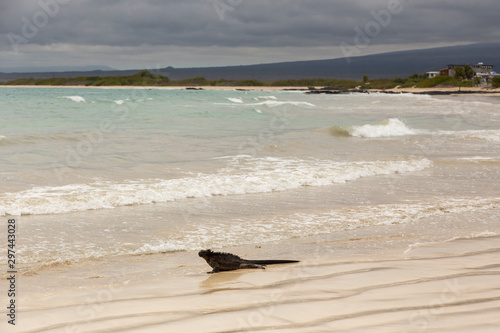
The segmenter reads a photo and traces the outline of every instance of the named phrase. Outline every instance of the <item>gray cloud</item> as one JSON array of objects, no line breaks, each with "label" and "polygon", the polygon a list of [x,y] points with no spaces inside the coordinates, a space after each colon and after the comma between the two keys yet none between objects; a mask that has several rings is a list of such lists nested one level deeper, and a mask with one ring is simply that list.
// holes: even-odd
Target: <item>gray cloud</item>
[{"label": "gray cloud", "polygon": [[[21,0],[0,2],[0,60],[2,64],[13,63],[11,40],[13,35],[25,38],[19,46],[18,60],[35,62],[39,59],[49,59],[52,52],[55,56],[53,60],[62,55],[56,46],[66,45],[66,58],[72,54],[71,48],[81,53],[88,45],[92,63],[114,65],[102,62],[127,50],[128,63],[140,62],[141,49],[160,54],[164,52],[181,58],[182,50],[198,51],[198,60],[190,54],[192,65],[215,62],[207,59],[203,50],[209,48],[217,59],[217,51],[233,53],[243,63],[253,63],[252,59],[268,61],[293,60],[287,52],[295,52],[296,60],[322,58],[327,54],[324,50],[331,47],[331,57],[340,56],[338,48],[339,43],[355,44],[356,28],[363,31],[376,21],[372,13],[387,10],[389,4],[399,0],[362,0],[338,1],[316,0],[189,0],[177,1],[145,0],[41,0],[35,1]],[[367,54],[383,50],[410,49],[419,46],[450,45],[461,43],[500,41],[500,29],[500,2],[496,0],[463,1],[459,0],[400,0],[401,12],[393,15],[386,25],[380,27],[370,41],[369,47],[363,47],[363,52]],[[241,50],[250,50],[258,52],[259,56],[249,54],[245,60]],[[34,26],[36,31],[27,38],[23,32],[33,32],[27,25],[27,21]],[[49,11],[43,10],[39,3],[48,4]],[[278,48],[283,48],[283,54],[279,55]],[[231,58],[224,52],[224,59]]]}]

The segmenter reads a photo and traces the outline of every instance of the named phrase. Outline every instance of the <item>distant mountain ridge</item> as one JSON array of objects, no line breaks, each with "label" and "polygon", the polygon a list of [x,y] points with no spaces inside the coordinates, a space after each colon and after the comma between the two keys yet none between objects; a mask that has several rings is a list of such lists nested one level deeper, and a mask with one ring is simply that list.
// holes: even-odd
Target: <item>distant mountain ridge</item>
[{"label": "distant mountain ridge", "polygon": [[95,70],[104,71],[115,71],[117,70],[109,66],[93,65],[87,66],[40,66],[18,67],[0,67],[0,73],[37,73],[60,72],[74,72],[97,71]]},{"label": "distant mountain ridge", "polygon": [[367,75],[371,78],[384,78],[407,77],[415,73],[421,74],[431,70],[435,70],[443,68],[450,64],[470,64],[482,62],[500,67],[500,43],[494,44],[480,44],[396,52],[356,57],[351,58],[350,62],[343,58],[324,60],[288,62],[253,65],[204,68],[170,68],[162,69],[160,73],[175,80],[189,77],[202,76],[208,79],[224,78],[229,79],[246,79],[269,80],[309,78],[331,78],[361,80],[363,75]]},{"label": "distant mountain ridge", "polygon": [[[497,71],[500,71],[500,43],[490,43],[417,50],[394,52],[356,57],[351,58],[350,62],[343,58],[323,60],[287,62],[252,65],[218,67],[178,68],[169,67],[150,71],[168,76],[171,80],[179,80],[197,77],[204,77],[209,80],[227,79],[232,80],[252,79],[266,81],[308,78],[331,78],[361,80],[362,76],[367,74],[369,78],[384,78],[407,77],[415,73],[421,74],[431,70],[437,70],[445,67],[449,64],[472,64],[480,62],[496,66]],[[20,78],[37,78],[95,76],[114,76],[131,75],[143,69],[112,71],[107,70],[90,72],[86,71],[37,73],[0,73],[0,82]]]}]

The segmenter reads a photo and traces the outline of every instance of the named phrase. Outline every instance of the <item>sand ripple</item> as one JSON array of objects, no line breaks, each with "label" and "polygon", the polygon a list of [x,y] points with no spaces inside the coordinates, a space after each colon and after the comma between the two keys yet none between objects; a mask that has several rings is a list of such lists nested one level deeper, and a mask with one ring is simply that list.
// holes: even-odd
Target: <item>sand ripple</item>
[{"label": "sand ripple", "polygon": [[18,332],[258,332],[263,331],[286,332],[493,332],[500,324],[497,314],[500,307],[500,290],[497,285],[500,278],[500,236],[483,236],[475,238],[460,238],[444,242],[423,244],[413,247],[399,258],[380,260],[354,260],[342,262],[319,260],[311,261],[305,256],[300,264],[269,267],[266,271],[243,270],[207,276],[199,271],[207,268],[201,265],[192,268],[193,273],[168,279],[133,283],[118,281],[105,287],[71,290],[64,293],[24,301]]}]

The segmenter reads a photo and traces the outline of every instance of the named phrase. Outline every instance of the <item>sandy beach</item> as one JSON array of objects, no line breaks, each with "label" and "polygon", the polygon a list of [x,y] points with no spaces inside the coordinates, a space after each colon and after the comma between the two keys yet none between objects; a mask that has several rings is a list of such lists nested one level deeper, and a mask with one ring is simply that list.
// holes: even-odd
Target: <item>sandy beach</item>
[{"label": "sandy beach", "polygon": [[[414,242],[418,235],[413,234],[387,237],[380,233],[376,235],[348,240],[320,238],[298,240],[285,244],[266,245],[264,249],[239,247],[230,250],[252,257],[263,255],[282,255],[292,249],[293,257],[302,260],[300,264],[277,265],[264,270],[242,270],[209,275],[205,273],[209,268],[194,252],[138,256],[131,260],[116,258],[104,262],[96,261],[68,266],[50,267],[34,275],[21,276],[19,284],[22,288],[19,304],[17,324],[15,330],[3,320],[0,326],[2,332],[255,332],[264,331],[287,332],[496,332],[500,323],[496,314],[500,305],[500,293],[497,282],[500,274],[499,236],[478,235],[425,244]],[[350,250],[341,246],[351,241]]]},{"label": "sandy beach", "polygon": [[[163,89],[167,90],[184,89],[192,89],[215,90],[228,91],[237,90],[260,91],[277,91],[286,90],[291,91],[296,90],[300,91],[307,90],[312,87],[301,86],[46,86],[16,85],[12,86],[6,85],[0,85],[0,87],[17,88],[62,88],[93,89],[97,88],[110,89]],[[369,92],[383,92],[406,93],[442,92],[455,92],[458,94],[461,92],[471,95],[477,94],[496,97],[500,96],[500,88],[485,88],[481,87],[465,88],[460,88],[460,92],[458,86],[449,88],[397,88],[381,90],[382,89],[370,89]],[[313,87],[316,89],[320,89],[325,87]]]},{"label": "sandy beach", "polygon": [[455,87],[451,88],[400,88],[388,89],[385,91],[404,93],[417,93],[430,92],[428,91],[435,92],[455,92],[456,94],[465,93],[473,95],[475,93],[479,95],[492,96],[496,97],[500,96],[500,88],[494,88],[472,87],[462,88]]}]

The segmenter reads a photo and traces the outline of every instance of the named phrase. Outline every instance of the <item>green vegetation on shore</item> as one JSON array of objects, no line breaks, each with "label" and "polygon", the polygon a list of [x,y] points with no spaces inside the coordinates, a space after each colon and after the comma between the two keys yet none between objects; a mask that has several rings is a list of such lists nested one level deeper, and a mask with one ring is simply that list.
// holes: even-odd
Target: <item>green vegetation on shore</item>
[{"label": "green vegetation on shore", "polygon": [[65,78],[37,79],[30,78],[26,79],[19,79],[7,82],[6,85],[29,85],[52,86],[146,86],[167,85],[170,81],[168,77],[160,74],[153,74],[146,70],[144,70],[130,76],[110,76],[106,77],[94,76],[87,77]]},{"label": "green vegetation on shore", "polygon": [[[378,79],[371,80],[365,75],[360,81],[340,79],[327,79],[323,78],[305,79],[294,79],[271,81],[261,81],[252,79],[242,80],[228,80],[224,79],[216,80],[208,80],[203,77],[199,77],[175,81],[171,80],[166,76],[159,74],[154,74],[146,70],[143,70],[133,75],[127,76],[115,76],[101,77],[97,76],[68,78],[34,79],[35,78],[19,79],[3,83],[7,85],[63,86],[174,86],[195,86],[199,87],[206,86],[264,86],[313,87],[326,87],[334,89],[353,89],[358,87],[361,89],[389,89],[397,87],[404,88],[415,87],[420,88],[445,87],[470,87],[473,85],[472,81],[465,81],[461,82],[455,78],[444,76],[439,76],[429,79],[422,75],[414,74],[408,78]],[[493,87],[500,87],[500,78],[495,78],[493,82]]]},{"label": "green vegetation on shore", "polygon": [[418,88],[428,88],[440,86],[447,86],[445,85],[453,86],[457,86],[459,82],[454,78],[449,76],[437,76],[433,78],[424,79],[418,82],[414,85]]},{"label": "green vegetation on shore", "polygon": [[500,88],[500,77],[497,77],[493,79],[492,82],[492,87],[495,88]]}]

